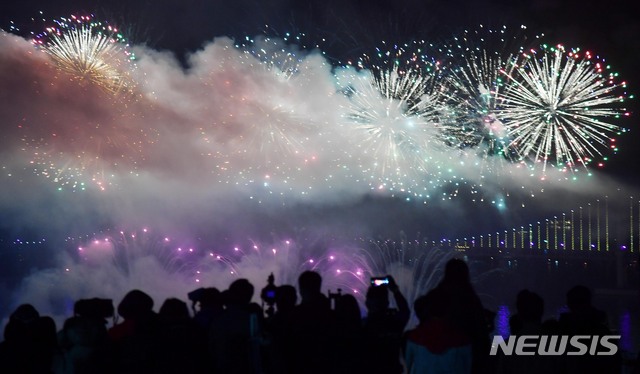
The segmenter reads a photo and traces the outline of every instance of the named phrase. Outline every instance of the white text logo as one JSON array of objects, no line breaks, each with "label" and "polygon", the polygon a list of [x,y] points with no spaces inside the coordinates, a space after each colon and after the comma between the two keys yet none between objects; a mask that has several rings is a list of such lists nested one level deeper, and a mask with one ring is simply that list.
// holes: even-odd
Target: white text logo
[{"label": "white text logo", "polygon": [[601,336],[583,335],[568,336],[564,335],[524,335],[520,336],[510,336],[506,342],[502,336],[494,336],[492,345],[490,355],[496,355],[499,349],[506,355],[541,355],[545,356],[562,355],[613,355],[617,353],[619,347],[613,342],[620,339],[621,335],[605,335]]}]

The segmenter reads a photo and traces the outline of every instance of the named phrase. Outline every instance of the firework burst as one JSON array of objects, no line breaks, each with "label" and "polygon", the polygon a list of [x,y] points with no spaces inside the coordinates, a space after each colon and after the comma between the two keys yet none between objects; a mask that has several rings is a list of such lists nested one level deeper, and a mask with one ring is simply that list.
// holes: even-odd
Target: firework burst
[{"label": "firework burst", "polygon": [[568,50],[561,46],[554,48],[543,48],[540,52],[532,51],[527,55],[524,64],[512,72],[504,72],[514,81],[505,92],[504,113],[506,131],[511,140],[509,146],[522,159],[532,160],[534,164],[542,164],[542,172],[546,171],[547,165],[552,165],[564,171],[575,170],[576,165],[586,166],[597,156],[602,156],[604,149],[617,150],[614,136],[626,131],[612,121],[628,114],[621,104],[625,99],[626,82],[618,82],[618,74],[611,71],[607,64],[587,51]]},{"label": "firework burst", "polygon": [[33,43],[52,57],[59,70],[78,82],[95,85],[109,93],[114,94],[130,89],[134,82],[129,75],[134,56],[129,50],[125,40],[115,27],[95,21],[89,16],[72,16],[68,19],[56,20],[57,26],[47,28],[45,32],[33,39]]},{"label": "firework burst", "polygon": [[454,42],[439,49],[440,53],[444,54],[449,61],[446,79],[452,93],[447,100],[447,105],[452,109],[447,126],[447,144],[463,149],[480,147],[484,156],[497,155],[510,160],[511,156],[507,151],[508,134],[505,130],[502,105],[507,84],[505,74],[509,74],[517,65],[526,39],[517,34],[511,34],[507,28],[492,29],[481,26],[478,30],[466,31],[459,37],[454,38]]},{"label": "firework burst", "polygon": [[377,58],[382,59],[381,63],[372,62],[372,58],[365,56],[358,61],[359,71],[349,71],[340,77],[342,92],[348,97],[348,103],[344,109],[344,126],[347,138],[354,140],[353,147],[361,153],[358,164],[364,179],[368,181],[372,188],[407,192],[416,196],[426,196],[431,188],[441,183],[438,163],[433,157],[433,151],[438,149],[442,131],[440,118],[446,113],[446,108],[440,105],[444,90],[437,80],[437,64],[430,62],[419,54],[406,52],[405,47],[394,46],[394,52],[379,53]]}]

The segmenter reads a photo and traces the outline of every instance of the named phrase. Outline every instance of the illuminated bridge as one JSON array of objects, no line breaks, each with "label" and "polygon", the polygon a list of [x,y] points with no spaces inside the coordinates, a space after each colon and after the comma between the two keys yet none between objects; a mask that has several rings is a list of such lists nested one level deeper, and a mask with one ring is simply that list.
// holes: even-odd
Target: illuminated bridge
[{"label": "illuminated bridge", "polygon": [[601,274],[615,278],[615,287],[637,287],[640,280],[640,202],[630,197],[626,207],[618,203],[612,205],[608,197],[556,215],[523,225],[449,241],[442,245],[451,247],[466,257],[479,261],[510,266],[519,261],[530,263],[544,264],[550,267],[567,266],[576,269],[597,268]]},{"label": "illuminated bridge", "polygon": [[[576,252],[608,252],[616,250],[631,253],[640,253],[640,218],[640,200],[637,205],[633,198],[629,198],[629,207],[622,213],[619,208],[615,212],[610,212],[609,199],[605,198],[569,211],[528,224],[450,241],[451,246],[459,250],[493,250],[497,252],[501,250],[510,251],[520,250],[524,253],[545,251]],[[609,224],[615,221],[615,226]]]}]

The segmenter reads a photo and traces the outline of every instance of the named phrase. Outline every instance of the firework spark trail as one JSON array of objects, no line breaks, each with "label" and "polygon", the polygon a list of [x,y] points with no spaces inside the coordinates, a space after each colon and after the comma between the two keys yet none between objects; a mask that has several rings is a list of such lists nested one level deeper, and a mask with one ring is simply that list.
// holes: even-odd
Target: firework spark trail
[{"label": "firework spark trail", "polygon": [[[26,295],[33,292],[32,287],[42,287],[46,289],[87,277],[92,280],[66,290],[76,299],[99,295],[116,299],[131,289],[138,288],[149,291],[154,297],[173,297],[185,294],[195,288],[215,286],[221,290],[226,288],[234,279],[247,278],[257,287],[263,284],[271,272],[275,275],[276,284],[296,285],[299,275],[306,270],[317,271],[323,278],[323,291],[341,291],[355,296],[364,308],[364,299],[372,277],[389,275],[393,276],[407,300],[414,300],[434,287],[441,278],[446,262],[453,257],[454,251],[436,247],[425,239],[411,241],[401,234],[400,241],[351,239],[311,242],[306,238],[298,241],[290,239],[263,241],[247,240],[245,244],[231,245],[227,243],[197,244],[190,240],[180,240],[146,228],[132,231],[108,230],[89,239],[87,235],[67,239],[73,254],[47,275],[50,284],[44,285],[31,277],[25,288]],[[53,304],[41,306],[46,310],[62,300],[54,296],[47,301]]]},{"label": "firework spark trail", "polygon": [[354,253],[364,273],[369,277],[392,275],[398,284],[401,291],[407,300],[415,300],[420,296],[424,295],[430,290],[434,288],[441,279],[447,261],[454,257],[454,252],[449,249],[438,248],[435,244],[424,240],[410,240],[402,233],[399,241],[383,240],[385,241],[368,240],[366,244]]},{"label": "firework spark trail", "polygon": [[[101,190],[117,185],[120,177],[140,172],[148,156],[146,152],[148,146],[155,141],[154,136],[158,134],[154,128],[145,132],[127,125],[112,126],[88,120],[80,126],[70,126],[66,123],[55,122],[47,123],[48,128],[33,129],[34,126],[22,126],[22,150],[26,152],[33,172],[53,181],[59,189],[84,190],[93,186]],[[118,109],[114,108],[114,114],[121,114]]]},{"label": "firework spark trail", "polygon": [[525,63],[513,73],[506,73],[513,81],[505,95],[504,105],[507,130],[512,139],[509,146],[514,149],[521,158],[531,158],[536,163],[542,163],[543,174],[549,162],[554,162],[559,169],[568,168],[572,171],[576,162],[586,167],[593,157],[602,155],[601,149],[609,146],[608,141],[614,141],[610,136],[624,130],[608,120],[618,118],[625,113],[625,109],[618,106],[625,98],[615,92],[618,88],[625,87],[626,83],[615,83],[615,73],[606,74],[604,63],[592,60],[590,53],[580,54],[575,51],[567,52],[563,46],[529,55]]},{"label": "firework spark trail", "polygon": [[[362,295],[368,284],[368,277],[374,274],[368,270],[374,267],[356,259],[349,253],[356,250],[352,247],[309,243],[307,239],[301,239],[303,244],[290,239],[269,241],[248,240],[244,245],[214,244],[200,243],[196,245],[188,245],[189,240],[180,242],[164,235],[159,235],[146,228],[138,231],[122,231],[112,234],[108,232],[98,235],[94,239],[86,240],[76,250],[80,259],[79,263],[65,265],[67,273],[80,270],[87,266],[104,269],[116,273],[122,280],[117,283],[139,282],[142,277],[135,272],[141,272],[140,263],[152,261],[160,268],[166,276],[180,280],[195,287],[199,284],[214,285],[222,289],[229,285],[225,283],[236,278],[249,278],[255,284],[261,284],[269,273],[274,273],[278,284],[296,284],[299,274],[307,269],[317,271],[325,277],[324,287],[334,290],[338,288]],[[78,240],[70,240],[74,243]]]}]

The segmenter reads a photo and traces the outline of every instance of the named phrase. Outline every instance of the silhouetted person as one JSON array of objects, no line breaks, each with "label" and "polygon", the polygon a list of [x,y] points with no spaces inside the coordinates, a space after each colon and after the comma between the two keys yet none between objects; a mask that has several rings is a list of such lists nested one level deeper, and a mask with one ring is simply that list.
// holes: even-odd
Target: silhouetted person
[{"label": "silhouetted person", "polygon": [[297,300],[297,291],[292,285],[282,285],[276,288],[275,299],[276,313],[268,320],[267,329],[267,338],[270,344],[267,348],[268,363],[267,364],[267,371],[271,373],[285,373],[292,372],[291,358],[293,349],[291,342],[292,338],[291,319],[291,315],[295,307]]},{"label": "silhouetted person", "polygon": [[196,326],[194,321],[190,319],[188,307],[186,303],[176,298],[169,298],[165,300],[158,313],[160,324],[159,345],[159,358],[158,373],[195,373],[198,369],[199,362],[198,361],[196,346]]},{"label": "silhouetted person", "polygon": [[261,333],[262,315],[262,310],[257,304],[251,303],[254,291],[253,285],[247,279],[238,279],[231,284],[228,290],[225,310],[212,322],[210,334],[210,344],[211,354],[215,356],[215,362],[218,373],[257,373],[261,365],[259,347]]},{"label": "silhouetted person", "polygon": [[337,298],[335,306],[335,313],[336,325],[340,329],[347,332],[360,331],[362,327],[362,320],[360,308],[356,299],[352,294],[342,294]]},{"label": "silhouetted person", "polygon": [[124,318],[123,322],[112,327],[108,332],[114,348],[116,371],[120,373],[157,373],[158,355],[159,322],[157,314],[153,310],[153,299],[143,291],[133,290],[126,294],[117,309],[119,315]]},{"label": "silhouetted person", "polygon": [[363,351],[363,334],[361,310],[355,297],[350,294],[342,294],[335,299],[335,320],[336,332],[334,361],[336,366],[334,372],[339,373],[357,373],[363,371],[362,363],[365,358]]},{"label": "silhouetted person", "polygon": [[516,314],[510,317],[509,322],[510,331],[511,335],[520,335],[539,334],[542,326],[542,317],[544,310],[544,301],[539,295],[528,290],[524,289],[518,293],[516,303]]},{"label": "silhouetted person", "polygon": [[[559,335],[550,330],[552,322],[548,322],[546,328],[542,323],[542,318],[544,311],[544,300],[537,294],[526,289],[519,291],[516,300],[516,313],[509,319],[510,333],[515,336],[531,335],[535,336],[544,335]],[[562,358],[557,356],[529,355],[503,355],[501,352],[498,358],[498,373],[503,374],[526,374],[547,373],[551,374],[560,372],[562,362]]]},{"label": "silhouetted person", "polygon": [[57,334],[55,321],[51,317],[45,316],[40,316],[33,326],[34,330],[33,340],[34,348],[34,357],[33,359],[37,368],[36,371],[40,373],[51,373],[52,371],[53,360],[55,355],[59,354]]},{"label": "silhouetted person", "polygon": [[62,354],[55,366],[57,373],[112,373],[110,344],[107,332],[106,319],[113,316],[114,308],[111,300],[93,298],[78,300],[74,305],[74,316],[66,320],[62,329],[59,334],[59,341]]},{"label": "silhouetted person", "polygon": [[193,302],[192,307],[194,311],[194,315],[193,319],[196,326],[195,348],[197,352],[198,364],[202,372],[210,372],[214,370],[215,366],[215,358],[208,354],[209,350],[209,339],[212,321],[216,319],[223,312],[224,308],[223,295],[219,290],[213,287],[201,288],[190,293],[189,297]]},{"label": "silhouetted person", "polygon": [[328,298],[321,293],[322,277],[315,271],[305,271],[298,278],[299,291],[301,298],[301,303],[294,308],[291,315],[291,339],[290,343],[293,350],[291,360],[292,373],[323,373],[332,372],[333,366],[331,359],[333,355],[333,339],[334,335],[333,316]]},{"label": "silhouetted person", "polygon": [[277,288],[276,293],[275,299],[276,309],[276,313],[288,313],[292,311],[295,307],[297,302],[297,292],[294,286],[288,285],[282,285]]},{"label": "silhouetted person", "polygon": [[[363,331],[365,343],[364,348],[367,358],[364,364],[366,373],[401,373],[403,369],[400,360],[400,348],[404,329],[409,319],[410,311],[406,300],[392,277],[387,275],[390,284],[377,286],[373,285],[369,287],[366,296],[367,315],[363,325]],[[389,291],[393,294],[398,309],[389,309]]]},{"label": "silhouetted person", "polygon": [[470,338],[451,322],[447,314],[446,298],[442,291],[436,289],[417,299],[414,304],[414,310],[420,325],[406,333],[405,362],[408,374],[431,373],[437,374],[441,373],[462,374],[471,372],[472,351]]},{"label": "silhouetted person", "polygon": [[212,320],[223,311],[223,299],[221,293],[218,289],[212,287],[210,288],[202,288],[196,291],[199,291],[197,296],[193,301],[194,320],[199,327],[204,329],[209,330]]},{"label": "silhouetted person", "polygon": [[483,373],[487,371],[490,346],[490,321],[487,321],[485,310],[470,281],[469,269],[466,263],[460,259],[451,259],[446,264],[443,278],[436,288],[441,292],[445,300],[446,308],[446,314],[454,325],[471,339],[472,349],[472,373]]},{"label": "silhouetted person", "polygon": [[[599,336],[612,334],[608,327],[606,313],[592,306],[591,301],[591,292],[587,287],[579,285],[570,289],[566,295],[567,306],[570,312],[560,314],[559,323],[559,327],[562,334],[571,336],[578,335]],[[575,356],[566,356],[566,363],[565,372],[570,373],[576,372],[585,373],[619,373],[621,369],[620,364],[620,354],[612,356],[597,356],[593,355]]]},{"label": "silhouetted person", "polygon": [[592,334],[608,334],[610,332],[607,326],[607,317],[604,312],[592,306],[591,301],[591,293],[588,288],[579,285],[570,289],[566,295],[566,300],[569,311],[560,315],[559,322],[564,333],[573,334]]},{"label": "silhouetted person", "polygon": [[[50,373],[51,356],[55,347],[50,347],[51,342],[50,331],[49,319],[43,320],[36,309],[31,304],[22,304],[11,314],[4,331],[4,340],[0,345],[0,372],[5,373]],[[55,337],[55,325],[53,325],[53,332]]]}]

